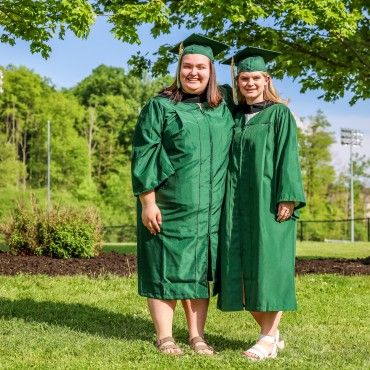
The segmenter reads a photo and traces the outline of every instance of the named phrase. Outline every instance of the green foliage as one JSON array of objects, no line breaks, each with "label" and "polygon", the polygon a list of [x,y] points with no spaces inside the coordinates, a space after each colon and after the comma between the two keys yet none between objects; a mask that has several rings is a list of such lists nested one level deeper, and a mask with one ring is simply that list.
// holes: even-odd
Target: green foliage
[{"label": "green foliage", "polygon": [[107,224],[121,224],[134,225],[136,222],[136,199],[132,193],[131,178],[130,165],[129,163],[119,168],[117,173],[111,173],[107,180],[106,187],[102,192],[102,197],[104,200],[104,207],[102,213],[103,217]]},{"label": "green foliage", "polygon": [[[305,129],[299,131],[299,139],[302,171],[307,204],[301,214],[301,220],[341,220],[350,218],[349,207],[349,177],[343,174],[336,175],[331,156],[330,147],[334,142],[333,133],[329,131],[330,125],[322,111],[318,111],[316,115],[309,117]],[[336,239],[349,239],[350,227],[349,222],[323,223],[304,223],[303,235],[305,239],[313,240]],[[366,191],[366,180],[369,169],[369,160],[364,157],[356,156],[356,171],[359,175],[355,184],[355,218],[365,218],[364,199]],[[367,225],[361,221],[355,223],[356,240],[367,240]]]},{"label": "green foliage", "polygon": [[[332,209],[331,204],[327,201],[329,185],[335,180],[335,173],[334,168],[331,162],[330,145],[334,143],[334,134],[327,131],[330,125],[323,113],[319,110],[316,115],[309,117],[309,121],[305,130],[299,130],[299,138],[301,161],[302,172],[307,205],[302,211],[301,218],[304,220],[315,220],[332,219],[336,212]],[[326,224],[316,224],[306,223],[304,233],[306,238],[308,237],[313,240],[322,240],[326,237],[327,229],[332,225]]]},{"label": "green foliage", "polygon": [[91,26],[94,21],[95,15],[89,1],[83,0],[39,0],[35,1],[29,0],[2,0],[0,3],[0,25],[3,29],[0,35],[0,42],[7,43],[11,45],[15,45],[17,37],[30,42],[30,49],[32,53],[41,53],[45,59],[50,55],[51,49],[49,42],[56,36],[63,40],[67,29],[73,32],[76,36],[85,38],[88,34]]},{"label": "green foliage", "polygon": [[[185,27],[190,30],[199,27],[205,32],[237,48],[250,45],[282,51],[283,55],[279,59],[272,71],[275,77],[281,78],[286,74],[301,82],[301,91],[322,89],[324,100],[331,101],[344,96],[345,92],[351,92],[351,105],[360,99],[365,99],[370,97],[366,82],[369,78],[369,57],[367,47],[370,39],[369,28],[368,7],[365,0],[327,0],[305,1],[288,0],[275,2],[269,0],[259,1],[229,0],[226,6],[223,0],[185,1],[169,1],[148,1],[158,5],[158,20],[154,19],[142,2],[136,1],[124,10],[119,2],[104,2],[107,10],[115,14],[111,19],[115,24],[113,30],[118,38],[129,42],[137,41],[137,27],[144,22],[153,24],[152,31],[153,36],[162,33],[169,33],[169,26]],[[151,69],[155,74],[167,72],[168,63],[173,60],[167,49],[162,48],[158,53],[160,56],[154,64],[147,62],[143,56],[134,56],[130,62],[140,68],[151,64]],[[140,20],[133,22],[132,15],[137,11],[141,12]],[[130,27],[126,28],[127,23]]]},{"label": "green foliage", "polygon": [[[28,170],[27,163],[29,160],[29,139],[33,136],[39,125],[39,116],[43,99],[52,92],[52,88],[49,82],[25,67],[15,67],[11,65],[4,69],[4,93],[0,95],[0,116],[3,124],[0,130],[5,136],[7,143],[12,145],[18,156],[18,160],[22,162],[24,167]],[[23,178],[19,179],[19,183],[22,183],[23,188],[26,187],[28,171],[23,173]]]},{"label": "green foliage", "polygon": [[74,87],[71,91],[85,108],[87,113],[84,120],[78,124],[77,128],[80,134],[87,141],[91,160],[91,175],[98,184],[99,188],[103,190],[108,186],[107,182],[111,176],[115,176],[121,167],[125,166],[130,157],[132,136],[139,112],[149,98],[158,93],[169,81],[168,77],[155,80],[147,79],[140,79],[131,74],[126,74],[122,68],[110,67],[101,65],[93,70],[91,74]]},{"label": "green foliage", "polygon": [[361,155],[358,153],[354,153],[353,158],[353,173],[356,178],[361,181],[365,181],[370,178],[370,158],[367,158],[366,155]]},{"label": "green foliage", "polygon": [[51,185],[53,202],[61,202],[66,205],[84,207],[94,204],[99,208],[106,224],[135,223],[134,198],[131,193],[129,158],[131,150],[131,138],[139,110],[149,97],[157,93],[168,80],[142,80],[127,74],[120,68],[101,66],[71,91],[55,91],[50,82],[45,80],[25,67],[8,66],[5,70],[5,92],[0,97],[0,118],[6,124],[0,127],[0,168],[3,173],[0,182],[0,200],[2,204],[0,211],[0,220],[12,208],[20,196],[28,197],[30,191],[37,192],[39,200],[46,198],[47,136],[47,120],[51,121]]},{"label": "green foliage", "polygon": [[[199,28],[205,33],[238,48],[248,45],[252,45],[284,52],[273,69],[274,76],[281,78],[286,74],[300,81],[302,92],[313,89],[323,91],[322,97],[328,101],[337,100],[347,92],[351,93],[351,104],[370,96],[368,86],[370,61],[368,51],[368,45],[370,40],[368,4],[366,0],[317,0],[313,1],[293,0],[276,1],[230,0],[226,3],[222,0],[183,1],[165,0],[136,0],[128,1],[92,0],[53,1],[7,0],[0,2],[0,24],[3,28],[0,41],[14,45],[17,37],[30,42],[31,52],[40,52],[45,58],[50,55],[51,49],[49,42],[56,34],[62,39],[67,29],[71,30],[77,37],[87,37],[96,15],[104,15],[112,26],[111,31],[116,38],[125,42],[141,44],[137,29],[144,24],[150,24],[153,37],[171,32],[175,27],[183,27],[192,30]],[[169,54],[168,47],[164,44],[156,53],[159,57],[153,64],[146,55],[140,54],[133,56],[130,63],[136,75],[141,76],[143,69],[150,68],[154,76],[167,73],[168,64],[173,60],[174,56]]]},{"label": "green foliage", "polygon": [[46,172],[47,150],[46,146],[47,136],[47,127],[46,123],[49,119],[51,123],[51,181],[54,187],[62,187],[68,189],[73,189],[77,187],[89,176],[88,155],[88,151],[84,139],[80,137],[74,126],[84,118],[84,111],[75,97],[59,92],[52,92],[43,100],[38,119],[37,133],[35,132],[30,139],[29,158],[29,163],[30,181],[33,186],[43,186],[46,182]]},{"label": "green foliage", "polygon": [[83,210],[67,207],[56,207],[48,211],[33,201],[30,207],[20,202],[14,211],[11,218],[5,223],[1,225],[1,231],[11,252],[18,255],[43,255],[58,258],[88,258],[97,255],[100,251],[102,246],[101,235],[101,222],[99,217],[95,210],[91,208],[87,208]]},{"label": "green foliage", "polygon": [[[102,65],[97,68],[72,90],[56,91],[51,82],[46,80],[24,67],[8,66],[5,70],[5,93],[0,95],[0,118],[4,123],[0,128],[0,170],[2,174],[0,181],[0,220],[4,219],[20,197],[27,199],[31,193],[37,193],[37,201],[46,200],[46,166],[47,162],[46,139],[47,120],[51,120],[51,197],[54,204],[62,203],[67,206],[84,208],[94,204],[98,208],[106,225],[134,225],[136,221],[135,200],[131,191],[130,164],[131,138],[140,108],[165,85],[170,85],[170,77],[151,79],[146,75],[141,79],[121,69]],[[348,175],[336,176],[329,149],[334,140],[329,123],[321,111],[305,121],[306,127],[299,135],[303,175],[308,205],[302,211],[301,220],[342,219],[349,218],[349,182]],[[369,158],[355,155],[355,217],[364,217],[364,198],[367,191],[366,184],[369,174]],[[328,239],[342,239],[349,235],[349,225],[344,223],[304,224],[304,238],[319,240]],[[128,229],[111,229],[106,235],[112,242],[134,237]],[[366,240],[367,232],[365,223],[356,223],[356,239]]]},{"label": "green foliage", "polygon": [[17,160],[16,151],[14,145],[6,141],[6,135],[0,132],[0,187],[0,191],[8,187],[13,188],[17,186],[20,181],[24,178],[25,174],[25,168],[21,162]]}]

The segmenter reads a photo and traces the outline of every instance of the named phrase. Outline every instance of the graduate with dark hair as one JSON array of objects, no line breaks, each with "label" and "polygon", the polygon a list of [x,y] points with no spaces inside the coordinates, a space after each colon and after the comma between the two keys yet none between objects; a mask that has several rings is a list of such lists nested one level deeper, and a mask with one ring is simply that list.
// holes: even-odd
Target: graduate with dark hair
[{"label": "graduate with dark hair", "polygon": [[255,361],[267,358],[276,357],[278,348],[282,348],[285,344],[279,336],[278,326],[283,311],[296,310],[295,281],[295,260],[296,220],[299,208],[305,206],[298,152],[296,122],[288,107],[282,102],[272,84],[271,77],[267,72],[266,63],[280,53],[258,48],[247,47],[223,63],[237,66],[237,74],[235,80],[234,96],[239,104],[234,114],[235,127],[229,165],[224,208],[220,230],[219,264],[220,268],[215,289],[219,294],[218,307],[225,311],[249,310],[261,328],[260,335],[255,345],[243,353],[246,357]]},{"label": "graduate with dark hair", "polygon": [[133,138],[132,177],[134,194],[138,197],[137,243],[138,251],[138,274],[139,294],[148,298],[148,306],[156,329],[157,347],[162,352],[174,355],[183,353],[172,337],[172,322],[177,300],[181,300],[186,316],[189,332],[189,344],[198,354],[213,355],[214,349],[204,339],[204,330],[209,301],[209,281],[214,280],[220,214],[223,201],[229,149],[232,137],[233,119],[217,85],[213,62],[215,57],[229,46],[194,33],[172,50],[180,55],[175,83],[147,102],[140,115]]}]

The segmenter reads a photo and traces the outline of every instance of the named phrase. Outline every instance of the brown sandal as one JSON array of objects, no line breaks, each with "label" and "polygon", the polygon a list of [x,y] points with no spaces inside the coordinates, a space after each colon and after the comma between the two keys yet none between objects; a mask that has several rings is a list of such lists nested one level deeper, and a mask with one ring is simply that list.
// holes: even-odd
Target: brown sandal
[{"label": "brown sandal", "polygon": [[[157,340],[156,345],[157,349],[161,352],[170,355],[175,356],[179,356],[183,354],[181,349],[176,343],[173,337],[165,337],[165,338]],[[178,352],[169,352],[170,349],[176,349],[180,351]]]},{"label": "brown sandal", "polygon": [[[214,348],[209,345],[203,337],[197,336],[198,337],[193,337],[193,338],[189,340],[189,344],[192,349],[198,354],[209,356],[212,356],[216,354],[217,353],[214,349]],[[204,353],[205,350],[211,351],[211,353]],[[195,344],[200,343],[202,344],[197,345]]]}]

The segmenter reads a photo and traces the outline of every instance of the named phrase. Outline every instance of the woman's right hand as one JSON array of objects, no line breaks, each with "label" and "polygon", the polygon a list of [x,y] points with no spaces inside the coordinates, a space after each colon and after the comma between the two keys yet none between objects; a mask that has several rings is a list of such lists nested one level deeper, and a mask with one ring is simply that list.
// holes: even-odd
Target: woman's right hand
[{"label": "woman's right hand", "polygon": [[155,235],[160,232],[160,226],[162,222],[162,218],[160,210],[156,204],[157,203],[153,203],[151,204],[143,205],[142,208],[142,221],[144,225],[149,231],[152,235]]}]

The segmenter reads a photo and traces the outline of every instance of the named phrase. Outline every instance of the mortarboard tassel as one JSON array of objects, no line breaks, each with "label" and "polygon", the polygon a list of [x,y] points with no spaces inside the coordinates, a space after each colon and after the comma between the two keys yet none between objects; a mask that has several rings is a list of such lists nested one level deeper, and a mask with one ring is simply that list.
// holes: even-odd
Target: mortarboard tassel
[{"label": "mortarboard tassel", "polygon": [[237,89],[235,79],[235,68],[234,57],[232,57],[231,62],[231,71],[232,89],[232,93],[233,101],[235,105],[238,105],[237,91],[235,90]]},{"label": "mortarboard tassel", "polygon": [[181,41],[179,48],[179,52],[178,63],[176,73],[176,78],[177,88],[180,89],[181,85],[180,77],[181,61],[182,56],[183,52],[183,44]]}]

